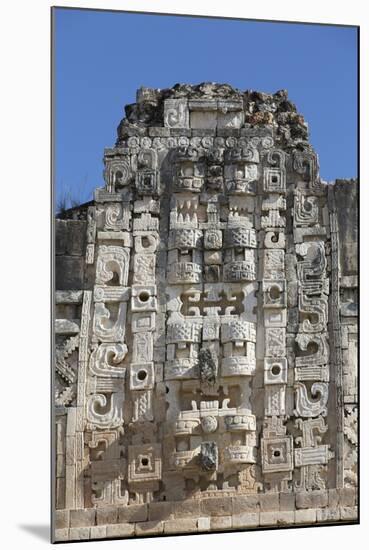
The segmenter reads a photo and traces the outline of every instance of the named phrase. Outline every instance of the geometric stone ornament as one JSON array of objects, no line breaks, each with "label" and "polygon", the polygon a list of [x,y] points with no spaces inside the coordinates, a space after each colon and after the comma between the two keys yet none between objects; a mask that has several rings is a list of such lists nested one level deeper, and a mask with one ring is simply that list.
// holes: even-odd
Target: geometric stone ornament
[{"label": "geometric stone ornament", "polygon": [[284,416],[286,413],[286,388],[284,384],[265,384],[265,416]]},{"label": "geometric stone ornament", "polygon": [[278,359],[276,358],[264,358],[264,384],[287,384],[287,358],[282,358]]},{"label": "geometric stone ornament", "polygon": [[295,384],[296,401],[294,415],[302,417],[314,417],[322,414],[324,417],[327,413],[328,389],[327,383],[314,382],[311,387],[311,394],[314,399],[319,394],[319,399],[314,401],[309,399],[307,387],[301,382]]},{"label": "geometric stone ornament", "polygon": [[130,390],[139,390],[152,389],[154,385],[154,372],[153,363],[144,363],[140,364],[131,364],[130,369]]},{"label": "geometric stone ornament", "polygon": [[285,281],[277,281],[273,280],[271,281],[263,280],[264,303],[264,307],[282,308],[287,306],[285,287]]},{"label": "geometric stone ornament", "polygon": [[261,444],[261,451],[263,459],[262,466],[264,473],[271,473],[287,471],[292,471],[293,467],[292,442],[292,436],[275,438],[262,439]]},{"label": "geometric stone ornament", "polygon": [[161,471],[162,467],[161,454],[161,446],[157,444],[148,444],[144,445],[132,445],[128,447],[128,483],[130,484],[146,483],[152,481],[156,481],[161,479]]}]

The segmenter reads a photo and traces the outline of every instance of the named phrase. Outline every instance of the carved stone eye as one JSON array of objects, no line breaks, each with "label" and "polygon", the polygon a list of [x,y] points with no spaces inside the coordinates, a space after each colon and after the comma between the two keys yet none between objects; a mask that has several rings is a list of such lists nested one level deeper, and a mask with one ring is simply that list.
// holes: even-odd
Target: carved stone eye
[{"label": "carved stone eye", "polygon": [[279,299],[280,297],[280,290],[278,286],[272,286],[269,291],[270,298],[274,301]]},{"label": "carved stone eye", "polygon": [[143,236],[141,240],[142,247],[144,248],[148,248],[150,245],[150,240],[147,236]]},{"label": "carved stone eye", "polygon": [[271,371],[274,376],[278,376],[280,374],[281,370],[281,369],[280,365],[276,364],[272,366]]},{"label": "carved stone eye", "polygon": [[140,381],[141,381],[145,380],[147,376],[147,372],[143,370],[142,370],[138,372],[137,377]]},{"label": "carved stone eye", "polygon": [[139,295],[139,300],[142,302],[147,302],[149,300],[150,294],[146,291],[142,291]]}]

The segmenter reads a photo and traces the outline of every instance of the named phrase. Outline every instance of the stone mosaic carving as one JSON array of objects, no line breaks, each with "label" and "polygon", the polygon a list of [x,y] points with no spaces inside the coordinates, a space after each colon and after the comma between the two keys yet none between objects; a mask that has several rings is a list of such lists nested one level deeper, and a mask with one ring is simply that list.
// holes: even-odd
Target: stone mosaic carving
[{"label": "stone mosaic carving", "polygon": [[317,156],[308,142],[306,124],[282,90],[272,95],[250,91],[242,92],[227,85],[204,83],[197,86],[179,84],[168,90],[139,89],[136,103],[126,107],[127,116],[119,126],[116,146],[105,150],[105,187],[96,190],[94,202],[81,212],[84,244],[80,251],[82,275],[67,273],[65,287],[57,288],[55,375],[56,444],[56,538],[62,540],[189,532],[268,525],[355,520],[357,476],[357,281],[352,196],[356,193],[354,181],[328,185],[320,179]]}]

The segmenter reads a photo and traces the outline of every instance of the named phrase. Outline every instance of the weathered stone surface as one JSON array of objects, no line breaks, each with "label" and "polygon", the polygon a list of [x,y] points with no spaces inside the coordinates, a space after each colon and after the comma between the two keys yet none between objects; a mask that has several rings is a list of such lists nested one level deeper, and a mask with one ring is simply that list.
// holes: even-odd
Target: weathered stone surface
[{"label": "weathered stone surface", "polygon": [[279,499],[280,495],[277,493],[270,493],[268,494],[260,494],[259,496],[260,508],[261,511],[272,511],[279,510],[280,506]]},{"label": "weathered stone surface", "polygon": [[210,526],[211,530],[226,530],[231,528],[232,526],[232,516],[221,516],[219,517],[211,517],[210,520]]},{"label": "weathered stone surface", "polygon": [[357,419],[357,182],[345,179],[329,185],[320,178],[317,155],[308,141],[307,124],[283,89],[274,94],[237,90],[226,84],[202,83],[198,85],[179,84],[170,89],[158,90],[142,87],[119,125],[117,145],[105,150],[105,187],[96,189],[94,201],[60,213],[56,222],[56,363],[55,367],[56,445],[56,536],[64,541],[197,532],[356,521],[358,462]]},{"label": "weathered stone surface", "polygon": [[237,529],[248,528],[258,527],[260,524],[260,513],[245,513],[240,514],[236,514],[232,516],[232,524],[233,528]]},{"label": "weathered stone surface", "polygon": [[55,220],[55,253],[57,256],[62,255],[66,255],[68,240],[67,222],[63,220]]},{"label": "weathered stone surface", "polygon": [[[68,230],[68,234],[66,252],[67,255],[76,256],[82,256],[85,254],[86,240],[86,234],[87,222],[83,221],[68,221],[67,224]],[[58,220],[59,222],[62,220]]]},{"label": "weathered stone surface", "polygon": [[83,540],[89,540],[90,538],[90,527],[74,527],[69,529],[69,531],[68,535],[70,540],[76,540],[74,541]]},{"label": "weathered stone surface", "polygon": [[129,506],[125,506],[124,508],[118,508],[118,519],[119,523],[133,523],[137,522],[146,521],[148,517],[148,509],[146,504],[140,505],[134,505]]},{"label": "weathered stone surface", "polygon": [[57,542],[61,542],[70,540],[70,530],[67,528],[56,528],[55,532],[54,541]]},{"label": "weathered stone surface", "polygon": [[148,520],[161,520],[170,519],[172,515],[172,508],[171,503],[167,502],[154,502],[149,504],[148,509]]},{"label": "weathered stone surface", "polygon": [[[318,509],[319,510],[311,509],[305,509],[301,510],[295,510],[295,524],[311,524],[317,521],[327,521],[321,518],[326,518],[326,515],[324,514],[324,510]],[[320,515],[317,514],[320,512]],[[319,520],[319,516],[321,519]]]},{"label": "weathered stone surface", "polygon": [[295,494],[291,493],[280,493],[279,498],[279,507],[281,511],[291,511],[295,510],[296,504],[296,499]]},{"label": "weathered stone surface", "polygon": [[198,531],[209,531],[210,529],[210,522],[211,518],[209,517],[201,517],[197,519]]},{"label": "weathered stone surface", "polygon": [[320,508],[328,506],[328,495],[327,491],[315,491],[311,492],[302,492],[296,494],[296,509],[305,508]]},{"label": "weathered stone surface", "polygon": [[86,221],[63,220],[57,219],[55,223],[55,235],[56,255],[84,256],[86,243]]},{"label": "weathered stone surface", "polygon": [[215,470],[217,465],[218,457],[218,453],[217,446],[215,442],[205,442],[201,444],[201,449],[199,457],[199,461],[202,469],[208,471]]},{"label": "weathered stone surface", "polygon": [[79,333],[80,329],[80,324],[78,319],[56,319],[55,322],[55,333],[57,334],[68,335],[73,335]]},{"label": "weathered stone surface", "polygon": [[352,506],[354,507],[340,507],[340,514],[341,520],[345,521],[349,521],[358,520],[358,511],[357,506]]},{"label": "weathered stone surface", "polygon": [[291,511],[276,511],[274,512],[260,512],[260,526],[276,525],[281,526],[293,525],[295,517],[295,512]]},{"label": "weathered stone surface", "polygon": [[107,537],[107,526],[99,525],[97,526],[92,526],[90,529],[90,539],[103,539]]},{"label": "weathered stone surface", "polygon": [[101,525],[114,524],[118,523],[118,508],[108,507],[110,508],[98,508],[96,511],[96,521],[97,525]]},{"label": "weathered stone surface", "polygon": [[188,518],[179,518],[174,520],[168,520],[164,521],[164,533],[172,533],[170,534],[179,533],[188,533],[197,531],[197,520]]},{"label": "weathered stone surface", "polygon": [[249,495],[233,497],[232,500],[232,515],[238,515],[247,512],[258,512],[260,508],[260,502],[259,495],[253,495],[251,494]]},{"label": "weathered stone surface", "polygon": [[78,304],[82,303],[83,295],[83,291],[81,290],[68,290],[64,291],[56,291],[55,294],[55,300],[56,304]]},{"label": "weathered stone surface", "polygon": [[357,489],[353,487],[345,487],[347,488],[339,489],[338,492],[339,502],[340,506],[348,507],[352,507],[356,505],[357,503]]},{"label": "weathered stone surface", "polygon": [[84,288],[84,260],[82,257],[74,256],[57,256],[55,260],[55,279],[56,277],[55,285],[58,290],[72,290]]},{"label": "weathered stone surface", "polygon": [[329,489],[328,492],[328,506],[333,509],[338,507],[339,503],[339,493],[337,489]]},{"label": "weathered stone surface", "polygon": [[[341,517],[340,514],[340,508],[338,507],[336,508],[329,508],[317,509],[316,512],[316,518],[317,522],[333,522],[339,521]],[[296,517],[298,513],[305,512],[301,510],[300,511],[296,511]]]},{"label": "weathered stone surface", "polygon": [[108,525],[106,527],[106,535],[108,538],[129,537],[134,535],[135,531],[135,524],[122,523],[118,523],[120,524]]},{"label": "weathered stone surface", "polygon": [[355,180],[337,180],[334,188],[334,192],[337,210],[340,250],[340,258],[342,275],[351,275],[357,273],[358,243],[358,182]]},{"label": "weathered stone surface", "polygon": [[179,518],[194,517],[198,517],[200,514],[200,500],[190,500],[186,501],[172,502],[171,504],[172,512],[173,516]]},{"label": "weathered stone surface", "polygon": [[135,534],[138,536],[147,536],[151,535],[160,534],[163,532],[164,528],[164,522],[162,521],[150,521],[146,522],[140,523],[135,524]]},{"label": "weathered stone surface", "polygon": [[209,349],[201,349],[199,353],[199,364],[200,378],[201,382],[209,384],[215,384],[217,377],[217,361],[216,354]]},{"label": "weathered stone surface", "polygon": [[55,513],[55,528],[58,529],[64,529],[69,528],[70,524],[70,514],[69,510],[56,510]]},{"label": "weathered stone surface", "polygon": [[223,497],[221,498],[205,498],[201,500],[200,509],[200,513],[205,515],[214,516],[224,516],[232,514],[232,499],[228,497]]},{"label": "weathered stone surface", "polygon": [[96,510],[94,509],[82,509],[78,510],[70,510],[70,527],[87,527],[95,524]]}]

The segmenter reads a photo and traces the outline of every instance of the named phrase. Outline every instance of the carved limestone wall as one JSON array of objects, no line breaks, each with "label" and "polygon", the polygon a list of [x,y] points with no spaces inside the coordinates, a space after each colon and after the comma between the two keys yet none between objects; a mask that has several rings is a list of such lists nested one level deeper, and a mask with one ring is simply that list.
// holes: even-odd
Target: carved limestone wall
[{"label": "carved limestone wall", "polygon": [[286,525],[357,521],[357,183],[351,179],[328,184],[320,179],[317,156],[308,141],[306,124],[283,90],[273,95],[237,90],[225,85],[206,83],[197,86],[177,85],[168,90],[139,89],[136,104],[126,106],[126,118],[119,124],[117,146],[105,150],[105,186],[96,190],[93,202],[65,213],[56,220],[55,449],[55,536],[57,541],[208,531]]}]

